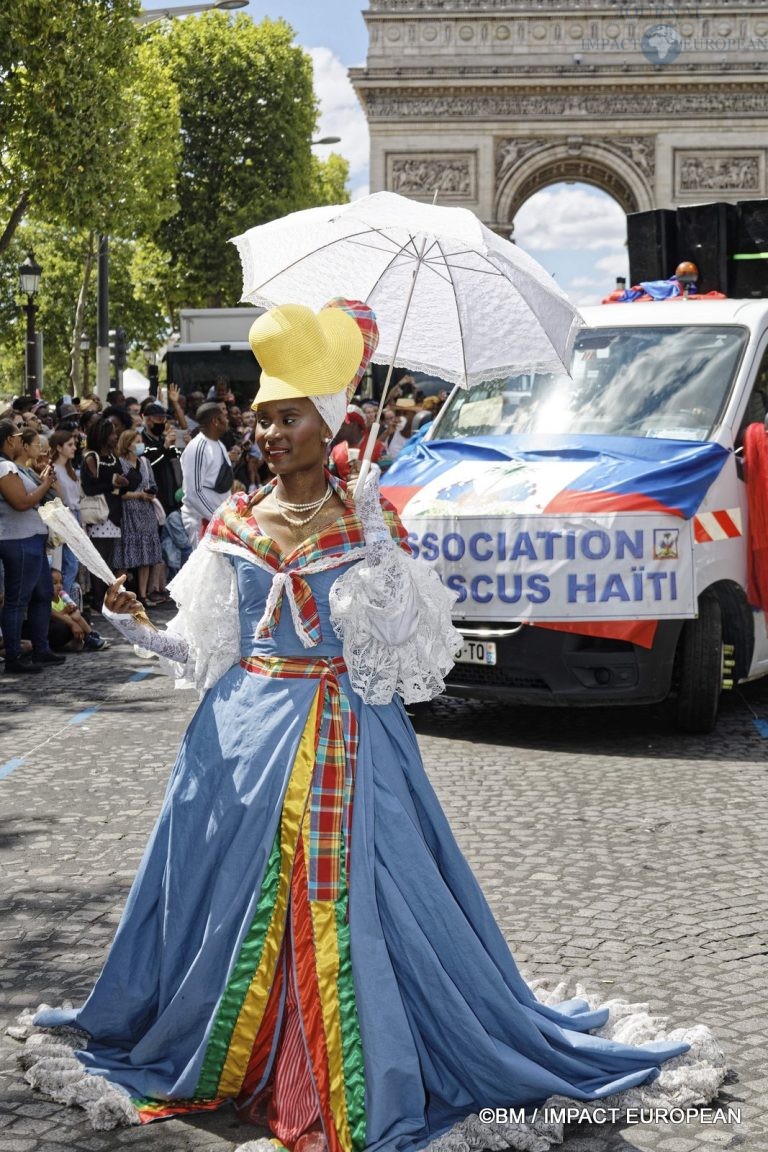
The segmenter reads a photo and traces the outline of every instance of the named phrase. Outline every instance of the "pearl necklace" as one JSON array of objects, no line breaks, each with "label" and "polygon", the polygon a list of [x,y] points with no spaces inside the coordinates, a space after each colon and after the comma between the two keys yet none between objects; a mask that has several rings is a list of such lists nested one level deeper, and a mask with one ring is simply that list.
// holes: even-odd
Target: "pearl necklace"
[{"label": "pearl necklace", "polygon": [[[330,500],[334,493],[334,488],[329,484],[324,495],[316,501],[302,504],[282,501],[275,493],[275,500],[283,519],[288,523],[297,527],[301,527],[307,524],[316,517],[324,505]],[[302,519],[298,519],[288,514],[288,510],[295,512],[310,511],[310,515]]]}]

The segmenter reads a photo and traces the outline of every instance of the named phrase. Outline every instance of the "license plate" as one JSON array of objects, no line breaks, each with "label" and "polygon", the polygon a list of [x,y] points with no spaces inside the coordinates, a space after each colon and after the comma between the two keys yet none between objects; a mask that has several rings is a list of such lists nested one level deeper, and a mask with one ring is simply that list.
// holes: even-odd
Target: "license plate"
[{"label": "license plate", "polygon": [[456,658],[457,662],[464,663],[487,665],[495,665],[497,660],[496,647],[495,642],[476,640],[465,640],[461,649]]}]

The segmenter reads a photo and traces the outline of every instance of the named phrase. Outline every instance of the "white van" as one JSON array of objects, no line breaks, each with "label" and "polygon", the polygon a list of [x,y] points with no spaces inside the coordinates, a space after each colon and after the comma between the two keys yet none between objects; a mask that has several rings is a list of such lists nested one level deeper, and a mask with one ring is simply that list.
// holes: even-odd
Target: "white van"
[{"label": "white van", "polygon": [[458,593],[454,618],[466,641],[448,683],[452,694],[561,705],[650,703],[674,696],[680,728],[705,733],[714,725],[722,689],[768,672],[766,612],[746,599],[751,551],[743,449],[747,424],[763,423],[768,409],[768,301],[678,299],[664,302],[606,305],[582,309],[586,325],[576,342],[571,375],[526,375],[455,391],[423,440],[410,446],[383,478],[383,491],[402,514],[414,552],[435,565],[443,581]]}]

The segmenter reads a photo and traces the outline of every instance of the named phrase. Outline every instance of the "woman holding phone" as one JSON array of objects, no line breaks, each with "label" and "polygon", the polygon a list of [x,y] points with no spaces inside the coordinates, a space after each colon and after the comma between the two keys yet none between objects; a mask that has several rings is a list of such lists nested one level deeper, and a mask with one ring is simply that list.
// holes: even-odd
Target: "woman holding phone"
[{"label": "woman holding phone", "polygon": [[[52,467],[47,464],[38,482],[18,463],[25,450],[21,432],[13,421],[0,421],[0,560],[4,566],[5,596],[2,611],[2,628],[5,645],[5,674],[22,674],[39,673],[44,664],[62,664],[66,658],[51,651],[47,640],[53,594],[52,578],[46,555],[48,530],[37,510],[57,479]],[[32,647],[31,657],[21,656],[21,630],[26,615]]]}]

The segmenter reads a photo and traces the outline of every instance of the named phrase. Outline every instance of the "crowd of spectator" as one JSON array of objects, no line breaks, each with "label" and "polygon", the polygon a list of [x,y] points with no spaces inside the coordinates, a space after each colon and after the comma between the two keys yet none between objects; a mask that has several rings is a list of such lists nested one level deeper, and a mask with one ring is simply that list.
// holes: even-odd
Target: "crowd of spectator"
[{"label": "crowd of spectator", "polygon": [[[38,509],[43,501],[58,497],[87,531],[95,547],[116,575],[126,574],[127,584],[149,610],[170,600],[166,585],[190,555],[216,508],[231,490],[253,491],[269,477],[254,438],[255,413],[240,408],[226,378],[219,376],[207,390],[183,394],[171,384],[165,405],[152,395],[140,401],[113,390],[104,405],[96,396],[81,400],[65,397],[55,405],[24,396],[0,413],[0,595],[2,599],[0,650],[8,674],[38,673],[44,665],[64,663],[64,652],[99,652],[110,645],[94,626],[93,614],[100,610],[106,588],[80,564],[67,546],[51,538]],[[446,396],[422,397],[408,376],[399,380],[383,410],[372,458],[385,470],[401,452],[421,438]],[[368,443],[379,405],[374,401],[358,397],[350,404],[345,424],[330,447],[329,466],[345,480],[355,475]]]}]

